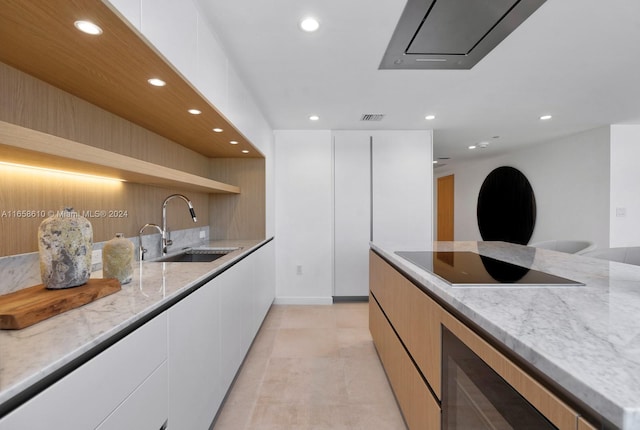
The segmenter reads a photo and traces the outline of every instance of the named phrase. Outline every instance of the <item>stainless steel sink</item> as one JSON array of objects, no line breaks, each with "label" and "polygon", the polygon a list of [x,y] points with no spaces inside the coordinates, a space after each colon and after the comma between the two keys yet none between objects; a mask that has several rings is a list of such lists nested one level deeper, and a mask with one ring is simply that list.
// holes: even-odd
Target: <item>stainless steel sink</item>
[{"label": "stainless steel sink", "polygon": [[241,248],[218,248],[200,247],[198,248],[190,248],[176,254],[172,254],[157,258],[150,261],[157,262],[211,262]]}]

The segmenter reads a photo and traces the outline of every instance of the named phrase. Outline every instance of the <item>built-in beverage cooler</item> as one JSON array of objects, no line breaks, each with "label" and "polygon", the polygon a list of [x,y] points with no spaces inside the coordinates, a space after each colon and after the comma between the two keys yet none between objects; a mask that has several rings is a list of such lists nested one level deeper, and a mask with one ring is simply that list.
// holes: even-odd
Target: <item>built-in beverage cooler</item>
[{"label": "built-in beverage cooler", "polygon": [[534,430],[557,429],[538,411],[480,358],[445,327],[442,326],[442,375],[443,381],[442,404],[442,430]]}]

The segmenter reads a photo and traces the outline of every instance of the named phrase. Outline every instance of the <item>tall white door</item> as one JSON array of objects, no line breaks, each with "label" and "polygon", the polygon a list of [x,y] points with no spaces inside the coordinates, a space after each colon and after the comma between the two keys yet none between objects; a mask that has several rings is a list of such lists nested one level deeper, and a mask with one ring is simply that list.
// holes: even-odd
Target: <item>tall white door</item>
[{"label": "tall white door", "polygon": [[368,296],[368,252],[371,233],[371,206],[370,147],[371,133],[359,131],[342,131],[334,133],[334,297]]},{"label": "tall white door", "polygon": [[368,296],[368,253],[370,240],[398,250],[410,250],[427,249],[432,240],[432,199],[433,193],[432,144],[431,131],[335,131],[333,135],[334,157],[334,297]]},{"label": "tall white door", "polygon": [[373,241],[395,250],[419,250],[431,245],[432,239],[433,174],[432,155],[432,135],[430,131],[375,131],[373,135],[373,161],[372,166],[373,188]]}]

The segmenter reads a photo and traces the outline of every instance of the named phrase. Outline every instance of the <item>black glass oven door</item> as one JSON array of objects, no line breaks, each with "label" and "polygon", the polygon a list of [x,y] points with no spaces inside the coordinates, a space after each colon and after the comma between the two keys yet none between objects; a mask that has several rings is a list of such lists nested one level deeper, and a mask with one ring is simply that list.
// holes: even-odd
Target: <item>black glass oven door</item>
[{"label": "black glass oven door", "polygon": [[472,351],[443,326],[442,330],[443,354],[442,366],[443,374],[442,413],[442,430],[534,430],[557,429],[550,422]]}]

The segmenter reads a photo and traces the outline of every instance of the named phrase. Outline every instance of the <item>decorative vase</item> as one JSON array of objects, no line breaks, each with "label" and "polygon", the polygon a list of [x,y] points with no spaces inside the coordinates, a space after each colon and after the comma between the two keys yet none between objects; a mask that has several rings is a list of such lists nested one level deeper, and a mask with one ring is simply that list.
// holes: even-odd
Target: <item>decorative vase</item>
[{"label": "decorative vase", "polygon": [[38,239],[41,277],[46,289],[63,289],[83,285],[88,281],[91,273],[92,241],[92,227],[90,222],[85,218],[81,216],[71,208],[66,208],[43,220],[38,229]]},{"label": "decorative vase", "polygon": [[102,253],[103,273],[103,278],[117,278],[121,284],[125,284],[131,282],[133,277],[134,245],[130,240],[126,239],[122,233],[117,233],[115,237],[105,243]]}]

